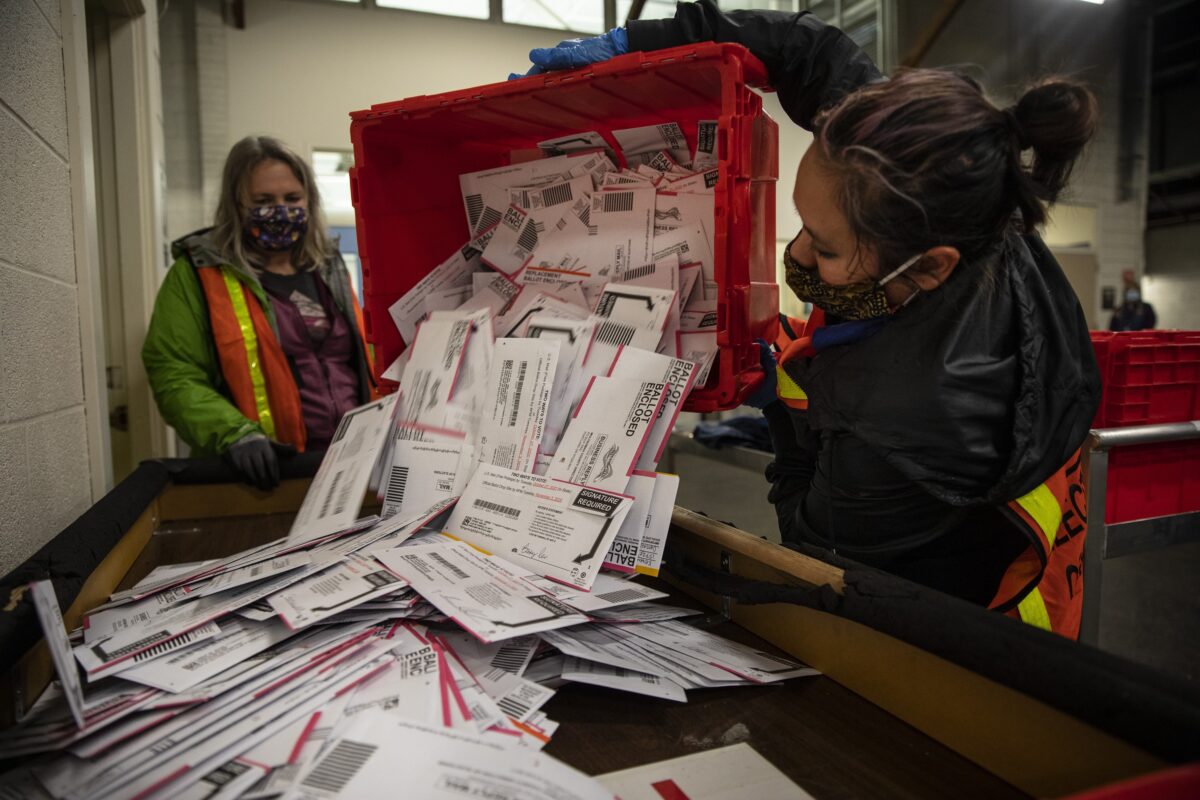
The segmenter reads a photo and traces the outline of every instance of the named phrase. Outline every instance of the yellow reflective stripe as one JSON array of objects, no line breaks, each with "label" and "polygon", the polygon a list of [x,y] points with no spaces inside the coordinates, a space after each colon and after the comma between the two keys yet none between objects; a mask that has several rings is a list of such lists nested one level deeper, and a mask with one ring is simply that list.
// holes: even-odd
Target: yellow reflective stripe
[{"label": "yellow reflective stripe", "polygon": [[1047,485],[1043,483],[1026,495],[1017,499],[1017,503],[1032,517],[1041,529],[1047,541],[1047,554],[1053,547],[1057,530],[1061,522],[1062,512],[1057,500]]},{"label": "yellow reflective stripe", "polygon": [[258,417],[258,421],[264,432],[270,438],[275,439],[275,429],[268,399],[265,381],[260,365],[257,338],[250,315],[242,285],[227,269],[221,269],[222,275],[237,318],[244,343]]},{"label": "yellow reflective stripe", "polygon": [[1050,619],[1044,600],[1038,588],[1036,587],[1018,604],[1018,611],[1023,622],[1048,631],[1052,630]]},{"label": "yellow reflective stripe", "polygon": [[781,365],[777,365],[777,396],[786,400],[808,400],[807,395],[790,376]]}]

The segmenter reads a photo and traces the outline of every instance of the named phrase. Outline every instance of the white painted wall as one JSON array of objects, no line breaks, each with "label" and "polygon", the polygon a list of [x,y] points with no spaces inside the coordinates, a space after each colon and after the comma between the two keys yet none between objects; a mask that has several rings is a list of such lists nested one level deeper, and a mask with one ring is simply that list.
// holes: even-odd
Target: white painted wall
[{"label": "white painted wall", "polygon": [[79,515],[92,502],[88,426],[106,422],[87,418],[84,373],[84,346],[94,344],[81,335],[81,291],[77,271],[71,183],[72,151],[67,114],[68,92],[64,63],[63,34],[64,16],[57,0],[5,0],[0,3],[0,299],[0,497],[0,575],[8,572]]},{"label": "white painted wall", "polygon": [[1147,233],[1147,271],[1142,283],[1146,300],[1152,304],[1158,317],[1158,328],[1169,329],[1200,330],[1200,223],[1150,229]]},{"label": "white painted wall", "polygon": [[530,48],[555,44],[561,37],[555,31],[489,23],[429,14],[290,0],[258,0],[246,4],[246,29],[225,29],[228,71],[228,144],[249,133],[276,134],[304,154],[315,148],[350,149],[348,113],[377,103],[465,88],[505,80],[510,72],[525,70]]}]

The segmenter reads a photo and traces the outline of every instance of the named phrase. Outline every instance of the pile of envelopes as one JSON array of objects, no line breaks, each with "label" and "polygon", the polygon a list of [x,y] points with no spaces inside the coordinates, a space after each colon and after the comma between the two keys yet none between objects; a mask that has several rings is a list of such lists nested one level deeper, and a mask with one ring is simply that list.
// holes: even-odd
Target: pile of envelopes
[{"label": "pile of envelopes", "polygon": [[[730,641],[681,621],[697,612],[659,602],[666,594],[629,578],[658,573],[679,478],[655,472],[679,411],[705,360],[679,348],[689,308],[706,304],[711,262],[685,262],[679,254],[711,253],[711,150],[688,154],[677,125],[615,133],[634,169],[616,170],[594,134],[546,145],[584,149],[462,178],[473,240],[397,303],[393,313],[409,346],[394,371],[400,390],[345,414],[287,537],[216,561],[160,567],[89,614],[80,630],[67,633],[49,582],[30,586],[59,677],[19,727],[0,733],[0,758],[44,754],[3,780],[14,797],[97,798],[316,798],[386,796],[439,797],[587,798],[612,796],[591,780],[540,752],[557,726],[541,709],[561,685],[572,681],[685,703],[687,689],[762,684],[815,673],[801,664]],[[363,516],[363,501],[375,493],[381,513]]]}]

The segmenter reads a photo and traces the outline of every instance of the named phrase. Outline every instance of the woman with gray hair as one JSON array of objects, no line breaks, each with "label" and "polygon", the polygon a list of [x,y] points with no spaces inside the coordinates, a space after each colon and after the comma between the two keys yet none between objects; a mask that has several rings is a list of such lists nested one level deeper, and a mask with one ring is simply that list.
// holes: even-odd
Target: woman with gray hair
[{"label": "woman with gray hair", "polygon": [[318,190],[309,164],[276,138],[250,136],[235,144],[227,158],[213,227],[187,235],[171,245],[175,261],[161,286],[141,356],[161,413],[197,455],[224,455],[248,482],[264,490],[279,484],[278,454],[326,448],[343,413],[369,399],[372,388],[367,346],[362,338],[361,312],[344,261],[325,229]]}]

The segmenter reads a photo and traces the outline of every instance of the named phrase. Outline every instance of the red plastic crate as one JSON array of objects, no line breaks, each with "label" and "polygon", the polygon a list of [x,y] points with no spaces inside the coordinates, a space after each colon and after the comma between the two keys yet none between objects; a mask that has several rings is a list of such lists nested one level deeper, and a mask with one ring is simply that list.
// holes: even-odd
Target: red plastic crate
[{"label": "red plastic crate", "polygon": [[1111,524],[1146,518],[1200,511],[1200,439],[1114,448],[1109,454],[1106,502],[1106,521]]},{"label": "red plastic crate", "polygon": [[[1092,332],[1092,341],[1102,376],[1103,396],[1093,427],[1106,428],[1200,420],[1200,331],[1146,331],[1142,332]],[[1200,441],[1194,440],[1117,448],[1109,453],[1106,495],[1106,519],[1109,524],[1200,510]]]},{"label": "red plastic crate", "polygon": [[[761,97],[749,87],[766,87],[766,69],[739,45],[701,44],[648,53],[634,53],[572,72],[552,73],[460,91],[381,104],[350,114],[355,165],[350,174],[364,284],[365,334],[376,350],[376,378],[405,347],[386,309],[467,240],[469,233],[459,189],[459,174],[507,165],[513,151],[534,149],[536,142],[575,132],[596,130],[617,150],[611,130],[677,121],[693,146],[699,120],[717,119],[721,178],[715,189],[714,257],[718,291],[718,357],[706,385],[693,391],[685,408],[704,412],[735,407],[763,380],[754,338],[773,340],[777,324],[778,290],[775,281],[775,185],[778,175],[777,125],[762,109]],[[396,385],[380,381],[386,392]]]},{"label": "red plastic crate", "polygon": [[1093,425],[1098,428],[1186,421],[1200,419],[1200,332],[1184,331],[1092,332],[1093,345],[1101,371],[1103,386],[1102,401]]}]

